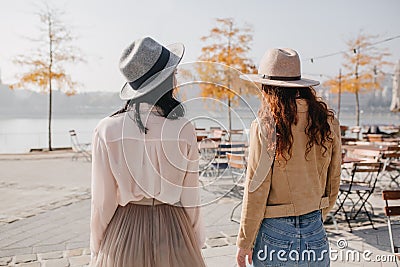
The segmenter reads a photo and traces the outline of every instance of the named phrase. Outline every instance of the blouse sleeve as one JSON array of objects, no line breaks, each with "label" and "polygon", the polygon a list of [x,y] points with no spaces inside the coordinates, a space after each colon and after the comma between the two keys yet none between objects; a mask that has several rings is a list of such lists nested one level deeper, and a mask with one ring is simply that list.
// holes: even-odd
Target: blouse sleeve
[{"label": "blouse sleeve", "polygon": [[203,248],[205,241],[205,229],[201,214],[200,203],[199,180],[199,175],[198,171],[199,165],[199,155],[197,141],[194,130],[191,137],[191,144],[188,153],[188,160],[187,171],[183,183],[181,198],[181,203],[190,219],[193,228],[198,242],[199,248]]},{"label": "blouse sleeve", "polygon": [[108,224],[111,220],[118,205],[117,198],[117,187],[115,179],[111,170],[106,146],[99,136],[95,129],[92,142],[92,162],[91,199],[91,210],[90,233],[90,245],[92,261],[95,260],[99,251],[101,242]]}]

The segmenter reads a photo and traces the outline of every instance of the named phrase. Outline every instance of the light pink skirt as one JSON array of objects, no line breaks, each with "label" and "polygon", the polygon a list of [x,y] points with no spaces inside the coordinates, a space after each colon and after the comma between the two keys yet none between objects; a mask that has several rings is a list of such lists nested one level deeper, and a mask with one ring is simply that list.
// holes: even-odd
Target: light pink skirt
[{"label": "light pink skirt", "polygon": [[123,207],[119,206],[106,230],[104,238],[101,245],[97,260],[93,266],[104,267],[115,267],[119,266],[124,267],[188,267],[201,267],[205,266],[201,251],[197,244],[194,232],[188,217],[183,208],[164,204],[155,206],[139,205],[130,203]]}]

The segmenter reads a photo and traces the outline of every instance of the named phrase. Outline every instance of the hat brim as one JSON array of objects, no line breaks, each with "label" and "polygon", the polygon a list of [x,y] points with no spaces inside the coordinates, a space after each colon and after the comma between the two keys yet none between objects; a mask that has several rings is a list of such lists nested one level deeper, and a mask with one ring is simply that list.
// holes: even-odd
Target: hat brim
[{"label": "hat brim", "polygon": [[129,83],[125,83],[122,88],[120,92],[120,99],[125,100],[135,99],[145,95],[155,89],[173,73],[180,62],[183,56],[185,48],[183,44],[179,43],[169,45],[165,46],[170,52],[170,56],[165,68],[148,79],[136,90],[131,87]]},{"label": "hat brim", "polygon": [[240,75],[240,78],[244,80],[251,81],[257,83],[275,86],[284,87],[305,87],[316,86],[320,84],[320,82],[319,81],[303,78],[299,80],[289,81],[285,81],[266,79],[261,76],[262,75],[256,74],[246,74],[244,75]]}]

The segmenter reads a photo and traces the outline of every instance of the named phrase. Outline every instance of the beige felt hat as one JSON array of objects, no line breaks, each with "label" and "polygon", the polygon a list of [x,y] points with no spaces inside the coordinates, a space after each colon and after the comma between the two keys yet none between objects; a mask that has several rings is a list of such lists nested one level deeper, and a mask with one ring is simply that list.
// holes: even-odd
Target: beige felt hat
[{"label": "beige felt hat", "polygon": [[258,83],[282,87],[307,87],[319,85],[321,83],[315,80],[307,79],[301,77],[301,65],[299,55],[295,50],[287,48],[283,49],[274,48],[267,51],[264,55],[259,65],[258,74],[248,74],[239,76],[241,79],[248,80]]}]

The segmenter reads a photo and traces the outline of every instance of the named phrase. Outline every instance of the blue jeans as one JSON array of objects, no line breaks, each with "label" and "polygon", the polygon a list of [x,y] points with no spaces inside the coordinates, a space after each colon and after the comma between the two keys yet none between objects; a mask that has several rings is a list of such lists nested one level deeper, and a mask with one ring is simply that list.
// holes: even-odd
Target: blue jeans
[{"label": "blue jeans", "polygon": [[254,267],[265,266],[292,266],[323,267],[330,266],[329,249],[329,245],[326,233],[324,229],[321,215],[321,211],[317,210],[307,214],[296,216],[292,216],[277,218],[265,218],[262,222],[257,236],[252,258]]}]

